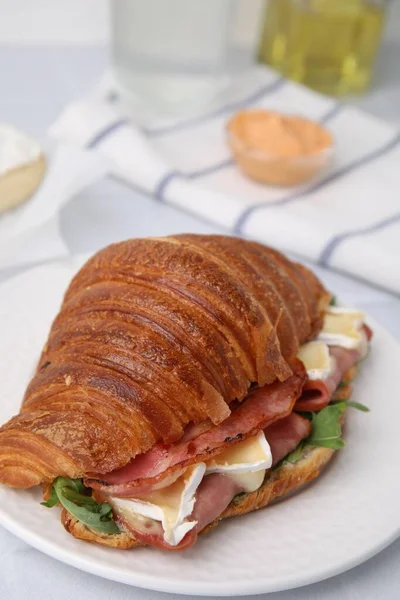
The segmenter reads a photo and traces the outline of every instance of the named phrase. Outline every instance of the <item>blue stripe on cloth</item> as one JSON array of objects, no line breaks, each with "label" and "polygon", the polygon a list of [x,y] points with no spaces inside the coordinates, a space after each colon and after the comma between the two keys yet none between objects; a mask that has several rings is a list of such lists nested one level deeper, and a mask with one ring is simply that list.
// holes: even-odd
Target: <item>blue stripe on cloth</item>
[{"label": "blue stripe on cloth", "polygon": [[248,97],[242,100],[230,103],[211,112],[179,122],[151,129],[143,128],[142,132],[150,137],[156,137],[184,130],[213,119],[246,106],[253,104],[267,95],[276,91],[283,86],[286,80],[282,77],[279,77],[271,83],[265,85]]},{"label": "blue stripe on cloth", "polygon": [[177,170],[173,170],[175,171],[170,171],[165,174],[161,179],[154,191],[154,195],[157,200],[161,202],[165,201],[165,196],[164,198],[165,191],[168,185],[173,179],[183,177],[183,174]]},{"label": "blue stripe on cloth", "polygon": [[198,170],[185,173],[183,174],[189,179],[195,179],[212,174],[218,171],[233,165],[235,161],[230,158],[222,161],[221,162]]},{"label": "blue stripe on cloth", "polygon": [[370,226],[346,232],[346,233],[336,235],[328,242],[322,251],[318,260],[318,264],[325,266],[327,266],[333,254],[341,243],[350,238],[362,236],[370,234],[380,230],[397,222],[400,221],[400,212],[399,212]]},{"label": "blue stripe on cloth", "polygon": [[113,133],[125,125],[129,124],[130,120],[126,118],[121,118],[108,125],[102,130],[97,133],[86,145],[86,149],[91,149],[95,148],[95,147],[112,133]]},{"label": "blue stripe on cloth", "polygon": [[331,109],[327,111],[319,121],[322,124],[326,124],[338,115],[343,107],[343,104],[340,102],[336,102]]},{"label": "blue stripe on cloth", "polygon": [[396,135],[386,144],[374,151],[367,154],[363,157],[354,161],[332,173],[303,192],[290,194],[287,196],[269,203],[252,205],[246,209],[238,219],[234,227],[235,234],[241,234],[246,223],[253,214],[261,209],[263,210],[278,206],[284,206],[303,199],[322,189],[331,183],[364,166],[385,155],[397,146],[400,141],[400,133],[396,133]]}]

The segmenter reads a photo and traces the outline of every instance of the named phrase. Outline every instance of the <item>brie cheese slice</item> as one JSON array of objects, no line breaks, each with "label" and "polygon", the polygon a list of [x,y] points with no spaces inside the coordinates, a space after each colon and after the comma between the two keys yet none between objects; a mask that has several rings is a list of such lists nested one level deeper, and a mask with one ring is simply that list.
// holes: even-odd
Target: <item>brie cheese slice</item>
[{"label": "brie cheese slice", "polygon": [[307,371],[308,376],[310,380],[326,380],[331,373],[334,367],[334,357],[330,356],[328,345],[321,341],[312,341],[301,346],[297,355],[298,357],[303,363]]},{"label": "brie cheese slice", "polygon": [[228,448],[206,463],[207,467],[207,473],[221,473],[226,475],[238,482],[246,492],[254,491],[260,487],[263,481],[266,469],[269,469],[272,465],[272,452],[262,430],[258,435],[249,438]]},{"label": "brie cheese slice", "polygon": [[135,518],[139,515],[161,522],[164,532],[164,540],[172,546],[178,545],[185,535],[196,525],[196,521],[187,520],[194,508],[196,490],[201,482],[206,469],[204,462],[189,467],[181,477],[168,487],[152,492],[148,496],[139,499],[113,498],[113,504],[117,510],[123,512],[125,518]]},{"label": "brie cheese slice", "polygon": [[320,341],[324,342],[330,346],[340,346],[344,348],[358,350],[362,355],[365,351],[367,342],[365,333],[362,328],[365,318],[365,314],[360,311],[338,307],[329,307],[325,315],[323,327],[317,338]]}]

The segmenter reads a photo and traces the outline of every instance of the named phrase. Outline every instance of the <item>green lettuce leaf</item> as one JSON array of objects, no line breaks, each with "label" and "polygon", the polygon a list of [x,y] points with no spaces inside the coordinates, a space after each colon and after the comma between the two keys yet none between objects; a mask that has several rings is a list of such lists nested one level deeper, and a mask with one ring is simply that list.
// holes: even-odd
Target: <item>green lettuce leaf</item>
[{"label": "green lettuce leaf", "polygon": [[294,464],[299,461],[302,455],[303,451],[305,447],[305,443],[303,440],[297,447],[297,448],[286,456],[284,460],[285,462],[289,462],[293,464]]},{"label": "green lettuce leaf", "polygon": [[312,415],[312,430],[311,434],[307,440],[307,444],[313,446],[320,446],[335,449],[343,448],[345,444],[341,438],[342,432],[340,420],[346,409],[346,402],[338,402],[340,403],[330,404],[320,411]]},{"label": "green lettuce leaf", "polygon": [[358,402],[352,401],[346,401],[346,406],[349,407],[354,408],[363,412],[370,412],[370,409],[366,406]]},{"label": "green lettuce leaf", "polygon": [[84,486],[81,479],[70,479],[62,477],[58,477],[53,483],[51,495],[48,501],[41,504],[50,508],[59,502],[68,512],[81,522],[91,528],[103,533],[114,534],[121,533],[113,518],[112,507],[107,503],[97,503],[89,494],[90,490]]},{"label": "green lettuce leaf", "polygon": [[40,503],[44,506],[46,507],[49,508],[55,507],[54,506],[59,503],[58,497],[55,491],[54,487],[52,487],[50,496],[48,500]]},{"label": "green lettuce leaf", "polygon": [[363,412],[370,412],[368,407],[360,403],[352,401],[342,401],[332,403],[320,411],[312,413],[302,413],[302,416],[306,416],[312,421],[312,432],[310,436],[299,444],[296,449],[287,455],[283,460],[293,464],[299,461],[302,456],[304,449],[308,446],[321,446],[333,449],[340,449],[344,447],[345,443],[341,438],[341,428],[340,419],[347,407],[354,408]]}]

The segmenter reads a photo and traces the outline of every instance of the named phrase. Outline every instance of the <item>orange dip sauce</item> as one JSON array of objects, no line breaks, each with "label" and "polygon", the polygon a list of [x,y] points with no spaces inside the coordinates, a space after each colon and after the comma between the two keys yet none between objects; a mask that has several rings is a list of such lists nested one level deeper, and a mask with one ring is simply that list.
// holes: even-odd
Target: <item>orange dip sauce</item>
[{"label": "orange dip sauce", "polygon": [[291,186],[309,180],[328,165],[332,157],[333,139],[329,131],[317,123],[299,116],[283,115],[275,112],[258,109],[252,110],[240,111],[230,119],[227,125],[228,143],[238,165],[245,174],[257,182],[283,186]]}]

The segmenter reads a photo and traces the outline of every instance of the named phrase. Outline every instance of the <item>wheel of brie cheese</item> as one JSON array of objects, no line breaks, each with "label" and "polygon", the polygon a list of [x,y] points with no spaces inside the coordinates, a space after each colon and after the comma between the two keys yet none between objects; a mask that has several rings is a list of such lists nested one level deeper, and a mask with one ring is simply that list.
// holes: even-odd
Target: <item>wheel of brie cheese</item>
[{"label": "wheel of brie cheese", "polygon": [[0,124],[0,213],[15,207],[27,200],[39,186],[43,179],[46,167],[45,157],[39,144],[33,139],[9,125],[4,124]]}]

